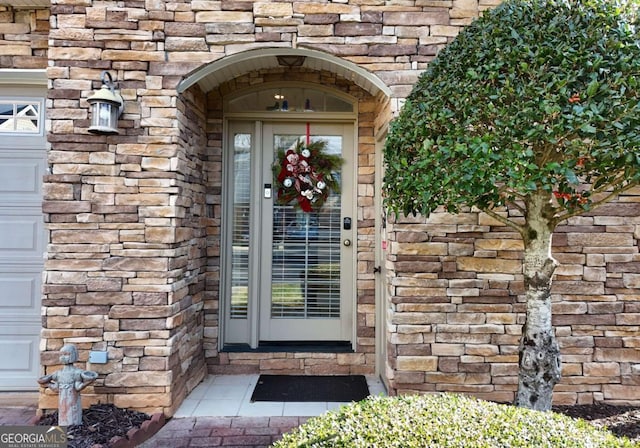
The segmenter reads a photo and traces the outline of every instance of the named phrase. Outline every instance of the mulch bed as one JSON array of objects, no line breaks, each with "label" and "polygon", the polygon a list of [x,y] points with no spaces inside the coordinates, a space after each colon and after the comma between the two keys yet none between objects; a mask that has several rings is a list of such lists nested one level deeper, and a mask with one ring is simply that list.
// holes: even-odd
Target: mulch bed
[{"label": "mulch bed", "polygon": [[[122,409],[110,404],[94,404],[87,409],[83,410],[83,424],[67,426],[68,448],[117,448],[134,447],[140,444],[158,431],[165,421],[163,414],[154,414],[153,416],[132,410]],[[57,426],[58,422],[58,411],[43,416],[38,420],[37,425],[52,426]]]},{"label": "mulch bed", "polygon": [[599,427],[605,427],[611,432],[617,436],[625,436],[640,443],[640,407],[634,406],[617,406],[605,404],[593,404],[591,405],[553,406],[552,410],[556,412],[564,414],[574,418],[581,418]]}]

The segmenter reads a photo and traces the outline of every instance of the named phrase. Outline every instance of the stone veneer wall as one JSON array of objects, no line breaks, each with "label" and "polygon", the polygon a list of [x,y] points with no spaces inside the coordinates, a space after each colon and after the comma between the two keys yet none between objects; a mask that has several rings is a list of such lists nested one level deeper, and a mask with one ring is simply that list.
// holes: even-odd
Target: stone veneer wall
[{"label": "stone veneer wall", "polygon": [[[523,280],[521,272],[522,242],[518,234],[483,213],[467,212],[456,216],[444,213],[433,214],[428,220],[404,219],[393,224],[391,248],[388,261],[391,310],[388,316],[389,380],[393,393],[445,391],[468,393],[491,400],[512,402],[517,385],[518,348],[525,311]],[[552,291],[553,323],[561,350],[563,378],[554,390],[554,404],[588,404],[599,401],[640,404],[640,256],[638,252],[640,233],[640,188],[636,188],[615,202],[558,227],[553,239],[553,255],[561,264],[555,275]]]},{"label": "stone veneer wall", "polygon": [[0,69],[6,68],[17,69],[44,69],[47,65],[47,55],[50,11],[46,9],[15,9],[8,6],[0,5]]},{"label": "stone veneer wall", "polygon": [[[44,204],[50,239],[43,292],[42,363],[46,372],[56,368],[57,351],[65,341],[79,344],[81,360],[87,360],[88,350],[108,350],[109,364],[91,366],[102,373],[98,382],[85,392],[86,401],[104,401],[152,412],[163,410],[170,416],[188,391],[209,371],[371,372],[374,360],[374,186],[374,139],[380,135],[419,75],[436,53],[482,10],[499,4],[499,0],[370,0],[249,2],[245,1],[113,1],[67,0],[53,3],[50,10],[19,10],[0,5],[0,68],[46,68],[50,84],[48,106],[51,175],[45,177]],[[377,75],[392,91],[391,97],[369,98],[346,83],[341,86],[359,98],[358,175],[358,349],[356,354],[246,355],[218,354],[218,311],[222,112],[219,107],[221,90],[206,97],[194,87],[179,96],[175,87],[188,72],[217,59],[246,50],[276,46],[316,49],[348,60]],[[434,215],[428,222],[409,220],[389,224],[387,264],[389,288],[386,376],[391,393],[439,390],[462,391],[500,400],[510,400],[515,389],[516,351],[524,305],[518,299],[521,278],[516,266],[521,250],[516,235],[479,213],[464,213],[457,217]],[[556,318],[564,359],[564,378],[555,393],[560,402],[639,400],[638,297],[638,197],[628,193],[620,203],[602,209],[598,215],[575,219],[555,236],[556,254],[565,265],[559,270],[554,291]],[[98,88],[100,71],[107,69],[113,73],[126,101],[120,136],[89,136],[88,94]],[[41,408],[55,407],[55,399],[48,394],[41,398]],[[228,83],[227,88],[253,81],[251,74]],[[280,76],[277,71],[258,76]]]},{"label": "stone veneer wall", "polygon": [[[52,4],[49,61],[50,175],[46,178],[44,207],[49,224],[50,239],[44,289],[43,365],[46,371],[56,368],[55,352],[65,341],[79,344],[83,361],[91,350],[108,350],[109,364],[91,367],[102,373],[100,379],[86,395],[87,400],[112,401],[119,405],[172,414],[182,398],[203,377],[203,354],[211,371],[330,372],[373,373],[375,357],[374,264],[374,138],[427,63],[479,10],[490,5],[473,1],[409,2],[403,5],[323,2],[258,2],[226,1],[93,3],[85,0],[73,0]],[[179,96],[175,90],[179,80],[190,71],[216,59],[250,49],[275,46],[311,48],[343,57],[375,73],[394,91],[391,98],[371,98],[346,81],[327,73],[299,73],[297,79],[329,84],[355,95],[359,99],[358,178],[357,352],[353,354],[218,354],[219,233],[221,178],[221,112],[209,96],[206,109],[203,94],[195,88]],[[125,112],[119,123],[123,134],[110,137],[87,135],[89,117],[86,98],[96,89],[101,70],[111,70],[126,101]],[[52,397],[44,396],[40,407],[52,407]],[[245,85],[245,78],[228,83]],[[283,79],[276,70],[270,79]]]},{"label": "stone veneer wall", "polygon": [[[44,351],[42,361],[45,371],[58,366],[53,352],[69,341],[78,345],[82,360],[87,360],[89,350],[107,350],[109,363],[90,366],[101,375],[85,396],[88,401],[109,401],[119,406],[154,411],[162,408],[170,415],[186,395],[206,374],[202,342],[204,296],[207,259],[205,197],[206,120],[204,95],[184,95],[173,99],[163,83],[176,84],[177,78],[142,75],[140,80],[135,77],[119,82],[124,96],[139,95],[142,99],[128,104],[122,120],[123,134],[119,136],[96,136],[76,131],[75,126],[88,126],[87,113],[80,106],[81,93],[95,88],[90,81],[63,82],[50,92],[49,117],[52,121],[49,158],[52,174],[45,176],[43,207],[48,220],[49,239],[43,305],[45,315],[43,325]],[[73,60],[70,67],[49,68],[49,74],[74,72],[84,79],[95,79],[94,64],[107,69],[102,62],[84,62],[91,67],[79,68]],[[45,408],[55,407],[55,397],[46,394],[39,405]],[[126,66],[137,68],[146,63],[130,62]]]}]

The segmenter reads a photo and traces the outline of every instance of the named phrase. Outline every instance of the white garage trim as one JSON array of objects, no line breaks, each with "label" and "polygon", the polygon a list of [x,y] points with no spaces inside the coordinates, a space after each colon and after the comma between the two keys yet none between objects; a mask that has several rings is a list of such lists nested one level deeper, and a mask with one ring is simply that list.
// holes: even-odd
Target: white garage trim
[{"label": "white garage trim", "polygon": [[25,69],[0,69],[0,85],[23,85],[46,86],[47,80],[46,70],[42,69],[35,69],[31,70]]}]

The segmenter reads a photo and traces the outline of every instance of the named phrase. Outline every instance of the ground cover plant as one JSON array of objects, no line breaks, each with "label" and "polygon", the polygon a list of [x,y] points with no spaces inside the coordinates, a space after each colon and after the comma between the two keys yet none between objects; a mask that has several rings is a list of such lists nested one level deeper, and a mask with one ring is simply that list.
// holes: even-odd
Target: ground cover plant
[{"label": "ground cover plant", "polygon": [[451,448],[602,448],[639,447],[638,443],[625,438],[620,438],[583,420],[552,412],[542,412],[514,406],[489,402],[467,396],[452,394],[432,394],[394,397],[372,397],[311,419],[293,431],[284,435],[282,439],[274,444],[274,448],[319,447],[370,448],[374,447],[397,448],[426,447]]},{"label": "ground cover plant", "polygon": [[519,378],[515,404],[540,410],[551,409],[553,388],[560,378],[560,354],[551,319],[551,282],[558,263],[550,253],[553,230],[568,219],[594,209],[638,185],[640,178],[640,42],[638,35],[638,0],[508,0],[467,27],[430,64],[418,81],[389,132],[384,149],[385,165],[384,189],[386,204],[395,215],[421,214],[426,216],[438,208],[454,213],[474,206],[520,234],[523,242],[523,277],[527,309],[519,351]]}]

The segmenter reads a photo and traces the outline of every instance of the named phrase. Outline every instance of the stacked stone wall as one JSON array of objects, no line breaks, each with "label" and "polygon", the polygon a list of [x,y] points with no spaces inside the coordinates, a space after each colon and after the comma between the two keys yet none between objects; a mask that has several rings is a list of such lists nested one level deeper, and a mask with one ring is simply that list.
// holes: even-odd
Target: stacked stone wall
[{"label": "stacked stone wall", "polygon": [[[102,375],[85,395],[88,401],[114,402],[122,406],[172,414],[185,395],[207,371],[372,373],[375,357],[374,197],[380,192],[374,184],[375,142],[427,64],[472,19],[499,0],[315,1],[189,1],[101,2],[66,0],[41,10],[19,10],[0,5],[0,68],[46,68],[50,84],[47,102],[50,174],[45,177],[44,204],[49,240],[43,291],[42,365],[45,372],[57,369],[57,351],[66,341],[78,344],[83,362],[91,350],[107,350],[109,363],[90,366]],[[351,62],[377,76],[392,91],[390,96],[369,97],[350,81],[325,72],[295,73],[296,80],[322,83],[354,95],[359,100],[358,141],[357,351],[349,354],[218,354],[222,169],[223,96],[244,85],[285,79],[283,71],[244,75],[207,94],[193,87],[180,95],[175,88],[188,73],[208,63],[243,51],[275,47],[315,49]],[[516,353],[524,307],[521,301],[520,246],[516,235],[479,213],[462,213],[458,218],[437,214],[427,222],[406,220],[389,228],[389,300],[386,373],[391,392],[454,390],[509,401],[515,388]],[[564,356],[564,378],[556,393],[559,401],[638,400],[638,388],[637,225],[637,195],[628,194],[619,203],[558,230],[554,248],[563,267],[558,271],[554,293],[555,321]],[[90,136],[87,97],[98,88],[101,70],[110,70],[126,102],[118,136]],[[55,407],[55,398],[43,395],[41,408]]]},{"label": "stacked stone wall", "polygon": [[[182,97],[179,104],[164,91],[161,77],[146,76],[144,81],[120,82],[123,92],[132,91],[145,96],[134,109],[139,116],[131,121],[147,122],[145,135],[132,139],[141,129],[133,125],[120,136],[112,137],[59,133],[60,127],[54,126],[49,139],[52,145],[49,158],[52,174],[45,177],[43,208],[47,216],[50,241],[45,269],[43,337],[45,344],[42,362],[45,371],[56,367],[57,360],[50,355],[65,343],[72,342],[79,346],[81,360],[86,360],[91,349],[108,351],[108,364],[90,366],[101,375],[86,398],[111,402],[119,406],[172,413],[186,395],[206,375],[202,344],[204,295],[207,258],[204,160],[206,155],[204,95]],[[51,116],[65,115],[64,109],[54,107],[58,101],[68,104],[81,93],[71,89],[53,93]],[[43,408],[54,407],[50,396],[40,402]],[[131,109],[124,114],[135,115]]]},{"label": "stacked stone wall", "polygon": [[[467,212],[456,216],[437,212],[427,220],[405,219],[393,224],[392,241],[388,259],[390,299],[388,318],[389,384],[393,393],[450,391],[468,393],[491,400],[512,402],[517,385],[518,365],[518,348],[525,311],[523,281],[521,266],[523,245],[519,235],[483,213]],[[554,391],[554,402],[560,404],[587,404],[604,401],[612,403],[640,403],[640,285],[638,243],[640,235],[640,189],[636,189],[612,203],[558,227],[553,239],[553,255],[560,263],[552,287],[553,323],[561,350],[563,378]]]},{"label": "stacked stone wall", "polygon": [[[104,60],[95,56],[104,48],[137,46],[115,29],[116,21],[124,17],[122,12],[91,12],[82,7],[54,6],[52,65],[47,71],[52,84],[48,99],[50,175],[45,177],[44,208],[48,222],[49,240],[43,302],[44,311],[42,364],[45,372],[57,368],[54,353],[65,341],[79,344],[81,361],[87,360],[89,350],[107,350],[108,364],[90,366],[101,375],[85,396],[88,401],[112,402],[119,406],[172,414],[185,396],[206,374],[202,341],[207,257],[205,195],[206,123],[204,95],[176,95],[175,87],[181,78],[171,68],[154,73],[146,59],[127,58]],[[125,111],[119,122],[120,136],[97,136],[86,133],[89,121],[86,97],[98,87],[102,69],[111,71],[125,100]],[[50,395],[42,397],[41,408],[56,407]],[[89,23],[96,28],[84,28]]]},{"label": "stacked stone wall", "polygon": [[9,6],[0,5],[0,69],[44,69],[47,65],[47,56],[50,9],[16,9]]}]

